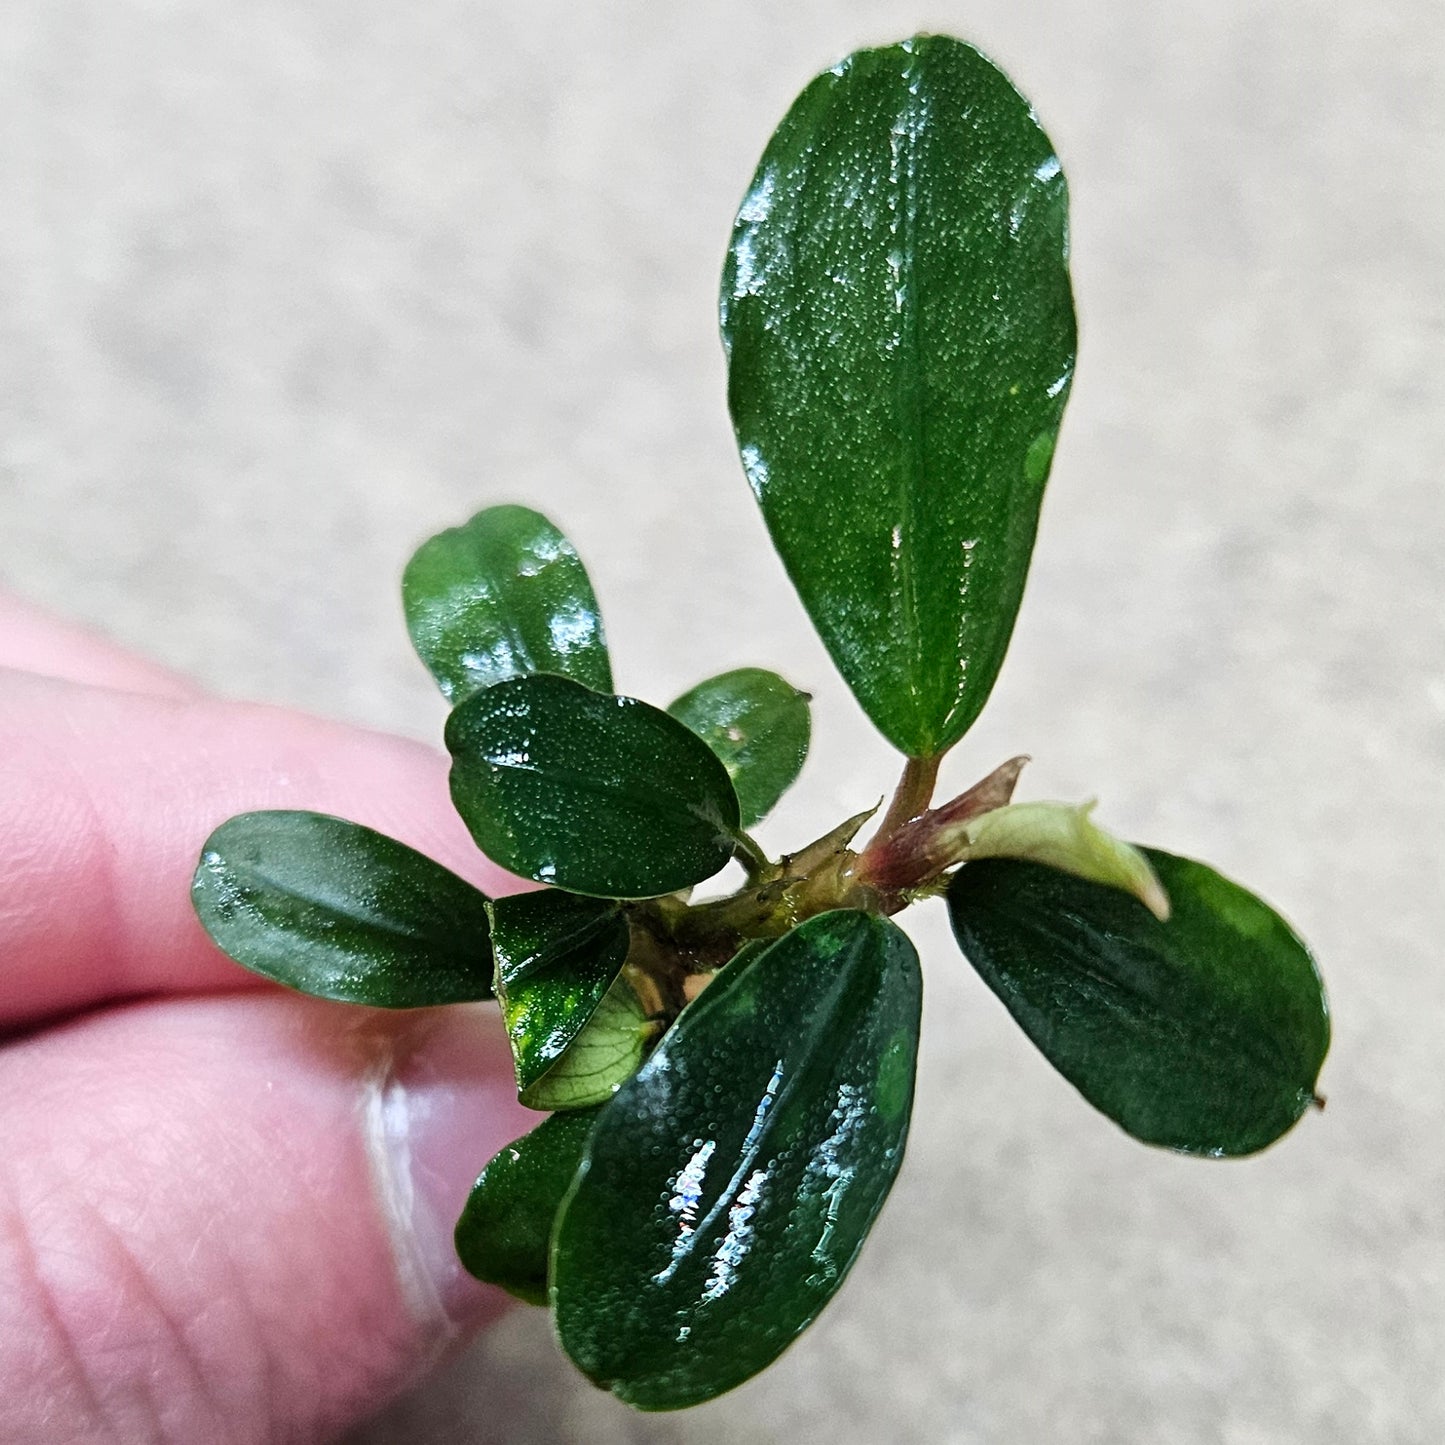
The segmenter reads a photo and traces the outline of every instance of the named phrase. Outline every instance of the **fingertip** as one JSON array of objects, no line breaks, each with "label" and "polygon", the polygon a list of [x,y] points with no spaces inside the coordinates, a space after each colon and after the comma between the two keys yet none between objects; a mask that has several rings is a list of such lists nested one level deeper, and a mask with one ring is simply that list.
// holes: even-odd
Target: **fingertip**
[{"label": "fingertip", "polygon": [[235,814],[267,809],[304,809],[346,818],[399,839],[493,896],[527,887],[482,856],[450,801],[447,758],[422,744],[271,707],[201,698],[141,697],[16,675],[0,695],[0,1027],[36,1021],[94,1003],[143,994],[244,987],[252,978],[218,952],[197,922],[190,901],[191,879],[206,838]]},{"label": "fingertip", "polygon": [[485,1159],[527,1125],[517,1117],[501,1030],[482,1008],[385,1015],[288,996],[258,994],[132,1006],[37,1034],[0,1051],[0,1202],[0,1267],[11,1284],[0,1296],[0,1393],[19,1438],[89,1439],[87,1421],[103,1418],[113,1439],[149,1439],[155,1409],[164,1407],[170,1440],[325,1438],[379,1407],[509,1303],[503,1293],[467,1280],[440,1252],[449,1216]]},{"label": "fingertip", "polygon": [[0,666],[58,680],[153,695],[192,696],[202,692],[198,683],[164,666],[129,652],[95,628],[56,617],[10,593],[0,592]]},{"label": "fingertip", "polygon": [[540,1116],[517,1103],[515,1081],[494,1009],[481,1005],[464,1005],[428,1012],[400,1036],[384,1062],[365,1081],[365,1130],[383,1211],[394,1242],[404,1294],[420,1319],[444,1319],[443,1333],[468,1334],[495,1317],[505,1303],[499,1292],[470,1277],[459,1261],[452,1236],[476,1176],[493,1155],[540,1122]]}]

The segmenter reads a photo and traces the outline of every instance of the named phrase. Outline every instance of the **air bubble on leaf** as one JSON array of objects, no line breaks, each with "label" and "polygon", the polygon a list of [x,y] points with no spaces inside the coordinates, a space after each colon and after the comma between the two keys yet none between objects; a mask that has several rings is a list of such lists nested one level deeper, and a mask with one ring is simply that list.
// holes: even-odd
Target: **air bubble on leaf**
[{"label": "air bubble on leaf", "polygon": [[716,1150],[716,1141],[710,1139],[701,1143],[687,1163],[674,1178],[670,1186],[672,1192],[667,1202],[667,1212],[675,1217],[677,1236],[673,1243],[670,1263],[652,1277],[655,1283],[665,1284],[691,1249],[707,1164]]},{"label": "air bubble on leaf", "polygon": [[751,1248],[755,1232],[754,1215],[769,1175],[768,1169],[757,1169],[750,1176],[729,1211],[727,1232],[714,1254],[710,1278],[700,1298],[703,1305],[721,1298],[732,1286]]}]

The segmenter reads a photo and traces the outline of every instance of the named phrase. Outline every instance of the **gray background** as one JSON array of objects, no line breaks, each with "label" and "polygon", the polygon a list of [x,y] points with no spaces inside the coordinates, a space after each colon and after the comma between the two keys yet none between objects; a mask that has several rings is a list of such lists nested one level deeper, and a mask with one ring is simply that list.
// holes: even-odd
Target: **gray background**
[{"label": "gray background", "polygon": [[486,502],[528,498],[559,518],[592,564],[623,688],[664,701],[705,672],[752,662],[776,667],[818,695],[818,741],[797,795],[764,831],[785,846],[869,803],[892,782],[893,761],[833,677],[769,550],[731,447],[714,319],[716,275],[733,208],[771,128],[807,78],[851,47],[934,27],[971,37],[1007,66],[1039,106],[1071,176],[1083,354],[1017,637],[993,704],[947,770],[958,787],[1018,749],[1036,755],[1019,796],[1102,797],[1101,819],[1128,835],[1208,858],[1274,899],[1315,943],[1332,989],[1337,1038],[1323,1080],[1330,1107],[1260,1159],[1219,1166],[1131,1145],[1053,1076],[951,949],[937,915],[918,919],[930,995],[908,1166],[869,1248],[835,1307],[765,1378],[690,1416],[639,1418],[580,1383],[553,1353],[544,1316],[520,1312],[430,1389],[356,1436],[356,1441],[663,1442],[1433,1442],[1445,1438],[1441,888],[1445,690],[1439,469],[1445,434],[1445,12],[1438,0],[1031,3],[536,3],[370,0],[5,0],[0,12],[0,573],[10,586],[230,690],[436,738],[443,708],[405,645],[395,581],[412,544]]}]

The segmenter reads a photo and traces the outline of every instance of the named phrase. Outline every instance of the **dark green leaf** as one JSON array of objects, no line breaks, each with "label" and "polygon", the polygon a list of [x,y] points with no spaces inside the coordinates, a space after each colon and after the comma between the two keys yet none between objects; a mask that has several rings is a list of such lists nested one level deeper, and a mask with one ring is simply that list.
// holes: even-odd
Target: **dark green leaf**
[{"label": "dark green leaf", "polygon": [[620,939],[625,953],[628,927],[618,901],[574,895],[559,889],[546,889],[492,900],[489,911],[492,925],[492,942],[498,973],[508,989],[569,959],[575,952],[597,952]]},{"label": "dark green leaf", "polygon": [[450,715],[445,733],[453,758],[452,797],[478,844],[492,859],[515,872],[581,894],[615,898],[657,896],[693,885],[720,870],[732,855],[739,818],[737,798],[724,766],[695,734],[668,714],[636,699],[601,694],[560,676],[538,675],[507,680],[472,697]]},{"label": "dark green leaf", "polygon": [[395,840],[341,819],[308,812],[268,811],[239,815],[222,824],[207,840],[194,878],[192,896],[200,921],[220,948],[239,963],[275,981],[315,996],[382,1007],[421,1007],[490,997],[493,965],[484,895],[438,864]]},{"label": "dark green leaf", "polygon": [[725,766],[738,794],[742,827],[750,827],[768,813],[798,775],[808,749],[810,733],[809,698],[769,670],[745,667],[704,681],[670,705],[668,711],[705,740]]},{"label": "dark green leaf", "polygon": [[495,900],[491,907],[493,947],[497,962],[496,988],[512,1049],[522,1102],[533,1105],[537,1088],[574,1042],[595,1013],[628,958],[629,927],[617,904],[549,890]]},{"label": "dark green leaf", "polygon": [[541,1110],[577,1110],[601,1103],[612,1097],[620,1085],[634,1075],[656,1030],[624,974],[616,979],[580,1032],[548,1071],[518,1096],[524,1105]]},{"label": "dark green leaf", "polygon": [[573,1188],[554,1227],[551,1290],[559,1338],[575,1362],[598,1383],[643,1409],[677,1409],[713,1398],[765,1367],[809,1323],[841,1284],[888,1192],[902,1158],[911,1107],[921,992],[917,957],[906,936],[884,918],[850,911],[816,916],[766,950],[740,957],[723,969],[599,1117]]},{"label": "dark green leaf", "polygon": [[1031,862],[997,859],[965,864],[948,891],[954,931],[965,954],[1044,1054],[1089,1101],[1140,1140],[1199,1155],[1243,1155],[1262,1149],[1290,1127],[1309,1106],[1329,1041],[1329,1019],[1321,982],[1308,950],[1282,919],[1261,900],[1198,862],[1145,849],[1173,907],[1169,922],[1162,922],[1126,893]]},{"label": "dark green leaf", "polygon": [[547,1304],[548,1246],[556,1212],[577,1170],[597,1109],[553,1114],[531,1132],[500,1151],[483,1169],[472,1190],[454,1232],[457,1252],[465,1268],[478,1279],[498,1285],[531,1304]]},{"label": "dark green leaf", "polygon": [[505,505],[484,510],[459,527],[444,531],[422,545],[410,562],[403,577],[403,602],[413,643],[448,699],[457,704],[480,689],[513,676],[539,672],[559,673],[607,693],[612,687],[609,659],[597,602],[585,570],[570,542],[544,517],[523,506]]},{"label": "dark green leaf", "polygon": [[721,315],[730,361],[730,403],[744,466],[786,567],[834,659],[869,716],[896,747],[912,755],[932,755],[957,741],[981,710],[1002,662],[1023,588],[1042,495],[1074,366],[1076,334],[1067,262],[1067,192],[1059,161],[1026,101],[990,62],[960,41],[934,36],[852,55],[807,87],[773,137],[740,209],[723,277]]}]

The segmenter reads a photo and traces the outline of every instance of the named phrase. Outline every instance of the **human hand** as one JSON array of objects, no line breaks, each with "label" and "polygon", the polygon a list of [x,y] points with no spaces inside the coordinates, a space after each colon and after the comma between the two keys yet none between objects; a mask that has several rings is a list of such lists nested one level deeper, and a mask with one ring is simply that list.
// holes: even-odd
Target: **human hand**
[{"label": "human hand", "polygon": [[400,838],[491,892],[506,878],[480,857],[448,801],[445,760],[418,745],[274,709],[216,700],[175,676],[0,596],[0,1424],[8,1445],[181,1445],[323,1440],[373,1410],[503,1308],[504,1296],[466,1277],[452,1252],[451,1231],[473,1177],[494,1152],[536,1120],[518,1107],[500,1031],[478,1026],[479,1005],[392,1014],[322,1003],[275,989],[230,963],[207,939],[189,907],[189,880],[204,838],[237,811],[282,806],[342,814]]}]

